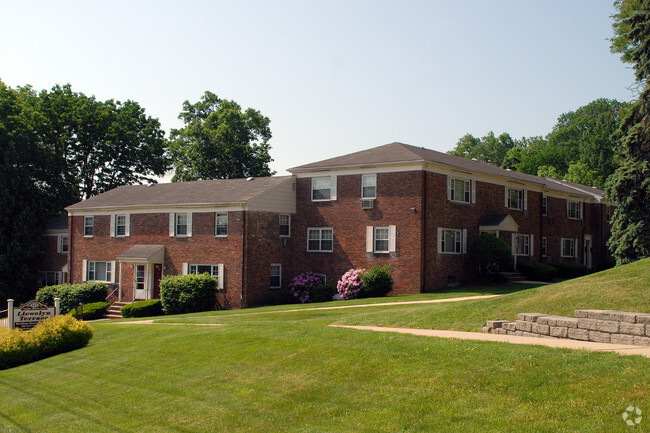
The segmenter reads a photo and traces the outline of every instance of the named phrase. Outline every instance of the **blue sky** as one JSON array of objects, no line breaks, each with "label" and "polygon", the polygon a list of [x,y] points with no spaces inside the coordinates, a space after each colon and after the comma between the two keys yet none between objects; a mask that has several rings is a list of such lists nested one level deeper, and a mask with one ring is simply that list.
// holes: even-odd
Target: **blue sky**
[{"label": "blue sky", "polygon": [[101,99],[136,100],[150,115],[159,119],[165,131],[183,126],[177,118],[184,100],[198,101],[205,90],[260,111],[271,119],[273,169],[284,175],[287,168],[396,141],[448,152],[466,132],[481,137],[489,131],[510,133],[514,138],[547,134],[559,115],[602,97],[629,101],[636,95],[628,89],[634,82],[632,71],[610,52],[612,1],[606,0],[380,1],[148,1],[0,1],[3,18],[0,33],[0,79],[12,87],[29,84],[40,90],[69,82],[75,90]]}]

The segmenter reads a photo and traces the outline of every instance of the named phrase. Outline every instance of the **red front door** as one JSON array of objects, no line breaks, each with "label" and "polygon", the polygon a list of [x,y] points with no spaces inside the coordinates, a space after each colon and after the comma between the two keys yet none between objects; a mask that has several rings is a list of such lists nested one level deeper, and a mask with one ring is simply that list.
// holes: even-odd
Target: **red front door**
[{"label": "red front door", "polygon": [[162,264],[155,264],[154,266],[153,281],[153,285],[154,291],[153,298],[155,299],[159,299],[160,297],[160,280],[162,276]]}]

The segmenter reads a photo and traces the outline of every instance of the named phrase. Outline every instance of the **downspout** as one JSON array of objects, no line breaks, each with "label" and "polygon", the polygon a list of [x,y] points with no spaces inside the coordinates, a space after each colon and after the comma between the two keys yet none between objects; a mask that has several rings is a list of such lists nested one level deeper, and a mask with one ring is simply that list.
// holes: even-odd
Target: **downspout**
[{"label": "downspout", "polygon": [[247,269],[246,246],[247,242],[246,227],[247,222],[246,217],[246,211],[244,208],[242,211],[242,272],[241,291],[240,296],[241,304],[241,308],[245,308],[246,306],[245,290],[247,286]]},{"label": "downspout", "polygon": [[68,253],[67,258],[68,272],[67,279],[66,283],[72,284],[72,258],[73,244],[72,240],[73,236],[72,235],[73,221],[72,217],[68,212]]},{"label": "downspout", "polygon": [[423,192],[421,196],[421,213],[420,217],[421,221],[421,293],[426,292],[427,285],[426,282],[426,271],[427,239],[426,225],[427,211],[427,174],[426,169],[423,170],[422,181]]},{"label": "downspout", "polygon": [[[548,213],[548,197],[546,200],[546,215],[543,215],[541,211],[544,206],[544,188],[542,188],[542,193],[540,197],[539,208],[540,212],[539,213],[539,240],[537,241],[539,244],[539,263],[543,262],[542,261],[542,244],[544,237],[544,219]],[[548,243],[545,247],[548,248]],[[548,250],[546,254],[548,257]]]}]

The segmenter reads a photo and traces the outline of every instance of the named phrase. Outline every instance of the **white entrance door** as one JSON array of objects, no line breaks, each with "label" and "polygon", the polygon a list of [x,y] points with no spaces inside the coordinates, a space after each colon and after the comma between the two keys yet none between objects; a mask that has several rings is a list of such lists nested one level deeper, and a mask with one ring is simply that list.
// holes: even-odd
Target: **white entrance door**
[{"label": "white entrance door", "polygon": [[134,286],[134,299],[142,299],[140,300],[146,299],[146,265],[137,264],[135,265]]}]

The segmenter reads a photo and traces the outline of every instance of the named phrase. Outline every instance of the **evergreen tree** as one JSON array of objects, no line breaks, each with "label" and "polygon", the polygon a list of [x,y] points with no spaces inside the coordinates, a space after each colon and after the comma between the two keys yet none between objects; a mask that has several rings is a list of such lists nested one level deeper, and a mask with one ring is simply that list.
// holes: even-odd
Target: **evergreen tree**
[{"label": "evergreen tree", "polygon": [[619,265],[650,256],[650,88],[647,81],[650,74],[650,0],[620,0],[614,3],[619,13],[614,16],[614,36],[611,47],[612,52],[621,54],[622,60],[633,65],[637,82],[642,89],[638,99],[632,106],[622,120],[621,126],[617,134],[618,141],[616,153],[620,166],[608,182],[607,191],[608,198],[618,204],[612,219],[612,235],[608,244]]}]

